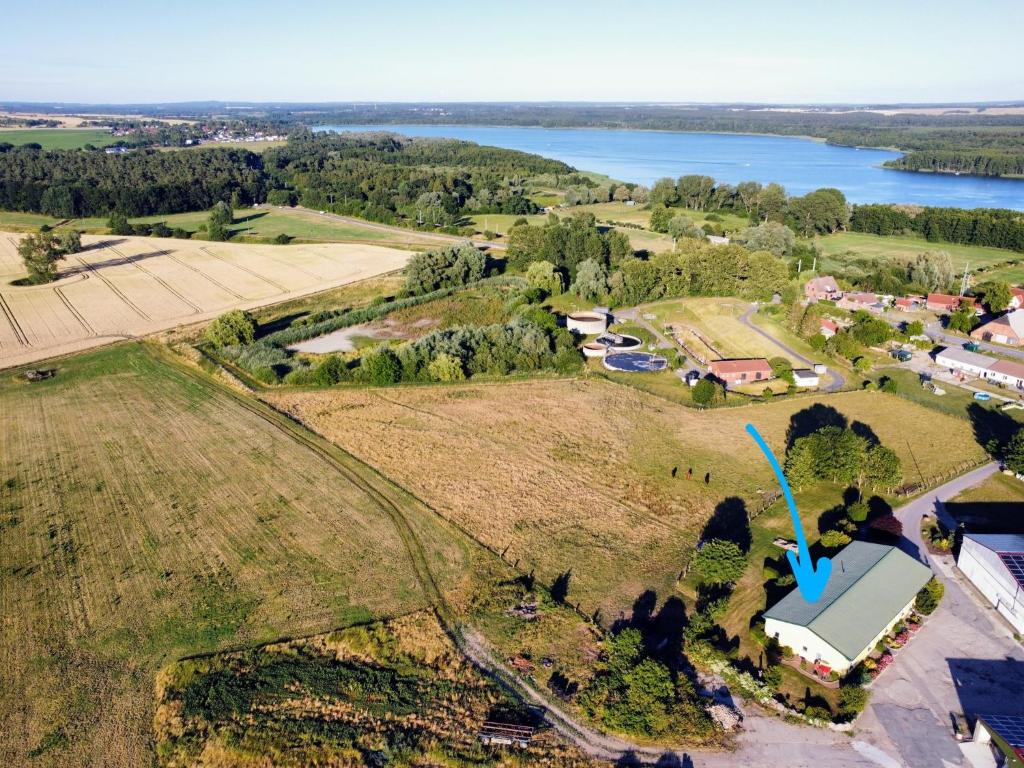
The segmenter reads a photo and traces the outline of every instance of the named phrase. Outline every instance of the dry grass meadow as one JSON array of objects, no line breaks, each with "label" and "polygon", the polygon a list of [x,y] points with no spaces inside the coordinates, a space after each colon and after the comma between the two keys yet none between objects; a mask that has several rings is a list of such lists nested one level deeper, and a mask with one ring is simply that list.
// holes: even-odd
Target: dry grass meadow
[{"label": "dry grass meadow", "polygon": [[230,308],[250,308],[282,301],[403,268],[411,252],[367,244],[253,245],[154,238],[83,236],[83,242],[89,249],[62,262],[59,279],[49,285],[20,287],[10,284],[25,274],[16,250],[18,235],[0,234],[0,369],[101,345],[117,338],[141,336],[177,326],[209,319]]},{"label": "dry grass meadow", "polygon": [[484,544],[549,584],[560,574],[571,571],[569,599],[588,612],[600,609],[605,620],[617,618],[646,589],[655,589],[662,598],[670,593],[689,551],[714,511],[727,498],[740,497],[753,512],[765,491],[775,488],[769,467],[743,428],[752,421],[781,457],[791,415],[816,403],[827,403],[852,421],[867,423],[881,440],[900,454],[909,477],[916,463],[936,474],[981,456],[969,423],[879,392],[850,392],[819,399],[808,397],[708,412],[695,411],[621,385],[586,379],[518,383],[270,393],[267,399],[402,485]]},{"label": "dry grass meadow", "polygon": [[391,497],[423,543],[423,551],[443,589],[463,592],[469,545],[418,503],[357,463],[345,472],[292,433],[286,420],[260,405],[249,403],[169,360],[154,347],[129,342],[60,362],[55,379],[32,384],[10,374],[0,377],[0,484],[0,765],[146,766],[152,759],[153,678],[158,668],[185,655],[328,630],[375,617],[400,615],[428,604],[399,529],[372,489]]}]

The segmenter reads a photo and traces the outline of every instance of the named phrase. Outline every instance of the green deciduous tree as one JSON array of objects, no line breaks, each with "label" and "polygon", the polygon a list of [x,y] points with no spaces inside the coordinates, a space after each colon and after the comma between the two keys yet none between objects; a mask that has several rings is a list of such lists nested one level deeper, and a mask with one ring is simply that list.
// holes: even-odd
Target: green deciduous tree
[{"label": "green deciduous tree", "polygon": [[692,398],[695,404],[706,406],[710,406],[718,403],[724,400],[725,396],[725,390],[721,385],[710,379],[704,378],[697,382],[692,389]]},{"label": "green deciduous tree", "polygon": [[694,556],[693,565],[694,569],[704,582],[713,585],[734,584],[741,576],[746,566],[746,559],[741,549],[735,542],[721,539],[714,539],[703,544]]},{"label": "green deciduous tree", "polygon": [[949,253],[942,251],[929,251],[920,254],[916,257],[910,269],[911,280],[929,292],[940,292],[948,289],[954,278],[954,267]]},{"label": "green deciduous tree", "polygon": [[81,240],[80,233],[72,230],[56,234],[50,231],[27,235],[19,243],[17,249],[28,272],[28,280],[35,285],[52,281],[57,276],[57,262],[72,254],[81,251]]},{"label": "green deciduous tree", "polygon": [[777,222],[769,221],[743,230],[739,237],[748,249],[756,251],[761,250],[770,252],[777,257],[788,256],[792,251],[796,242],[794,232],[789,227]]},{"label": "green deciduous tree", "polygon": [[1015,434],[1010,439],[1003,453],[1004,464],[1011,470],[1016,473],[1024,473],[1024,428],[1017,430]]},{"label": "green deciduous tree", "polygon": [[431,378],[437,381],[446,382],[460,381],[465,379],[465,372],[459,358],[447,353],[442,353],[438,355],[428,364],[427,369]]},{"label": "green deciduous tree", "polygon": [[1003,281],[989,281],[978,287],[983,296],[983,305],[992,313],[997,313],[1002,312],[1007,309],[1012,298],[1012,294],[1010,285]]},{"label": "green deciduous tree", "polygon": [[824,532],[820,538],[820,543],[825,547],[829,549],[837,549],[850,543],[852,540],[850,536],[842,531],[833,529]]},{"label": "green deciduous tree", "polygon": [[597,299],[605,295],[608,289],[607,273],[601,263],[596,260],[588,259],[579,264],[576,277],[571,287],[572,292],[583,299],[592,300]]},{"label": "green deciduous tree", "polygon": [[207,328],[205,334],[206,339],[216,346],[221,347],[252,344],[255,336],[255,324],[250,315],[240,310],[231,310],[214,319]]},{"label": "green deciduous tree", "polygon": [[531,263],[527,269],[525,277],[531,286],[542,290],[549,295],[559,295],[565,290],[564,279],[553,263],[546,261],[537,261]]},{"label": "green deciduous tree", "polygon": [[[433,251],[414,255],[409,261],[405,270],[406,277],[405,292],[410,295],[418,295],[431,292],[438,289],[466,285],[483,278],[486,270],[486,256],[470,245],[448,247]],[[524,226],[514,231],[525,230]]]},{"label": "green deciduous tree", "polygon": [[394,351],[389,346],[383,346],[363,357],[361,368],[366,381],[376,386],[387,386],[399,382],[402,378],[402,363]]}]

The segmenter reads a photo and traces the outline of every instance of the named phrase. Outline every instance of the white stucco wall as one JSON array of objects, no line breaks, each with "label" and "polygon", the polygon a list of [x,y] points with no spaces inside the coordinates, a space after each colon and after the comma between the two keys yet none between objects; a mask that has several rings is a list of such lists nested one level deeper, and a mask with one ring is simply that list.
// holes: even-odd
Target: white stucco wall
[{"label": "white stucco wall", "polygon": [[999,558],[997,554],[968,538],[964,538],[957,564],[962,573],[966,576],[992,606],[1011,623],[1018,632],[1024,633],[1024,593]]},{"label": "white stucco wall", "polygon": [[909,615],[913,607],[913,599],[862,649],[854,659],[848,659],[839,651],[806,627],[791,624],[766,617],[765,630],[767,637],[776,637],[782,646],[787,646],[793,650],[794,654],[803,658],[812,663],[819,660],[841,674],[854,667],[866,658],[874,649],[875,645],[899,623]]}]

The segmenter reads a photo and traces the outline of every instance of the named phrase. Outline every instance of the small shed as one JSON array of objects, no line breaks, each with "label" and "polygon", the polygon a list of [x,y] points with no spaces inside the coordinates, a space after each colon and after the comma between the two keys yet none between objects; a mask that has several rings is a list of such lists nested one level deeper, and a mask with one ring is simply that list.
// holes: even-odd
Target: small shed
[{"label": "small shed", "polygon": [[802,388],[815,387],[820,384],[820,377],[814,370],[808,369],[795,369],[792,371],[795,385]]}]

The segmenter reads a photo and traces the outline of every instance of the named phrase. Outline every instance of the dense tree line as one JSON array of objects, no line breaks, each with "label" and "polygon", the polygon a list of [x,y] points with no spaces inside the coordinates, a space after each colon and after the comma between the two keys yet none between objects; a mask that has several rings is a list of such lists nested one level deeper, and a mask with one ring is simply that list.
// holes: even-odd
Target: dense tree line
[{"label": "dense tree line", "polygon": [[833,188],[822,188],[798,197],[790,197],[781,185],[748,181],[733,185],[716,181],[712,176],[688,175],[675,179],[666,177],[657,180],[649,191],[648,197],[652,209],[650,222],[651,230],[672,234],[674,238],[681,236],[702,238],[707,234],[722,234],[721,228],[711,232],[707,223],[703,229],[695,227],[692,221],[672,210],[679,207],[703,211],[730,210],[735,213],[747,215],[754,224],[775,223],[783,224],[805,236],[832,233],[847,228],[850,217],[850,209],[842,192]]},{"label": "dense tree line", "polygon": [[526,153],[446,139],[409,138],[387,133],[360,134],[313,133],[306,131],[291,135],[287,146],[266,151],[263,158],[271,180],[270,203],[298,202],[306,206],[389,223],[404,223],[432,227],[455,226],[463,215],[474,213],[500,213],[523,215],[537,212],[539,207],[526,197],[525,180],[540,174],[572,175],[572,168],[562,163]]},{"label": "dense tree line", "polygon": [[258,202],[265,198],[265,181],[260,156],[243,150],[217,149],[200,152],[162,152],[147,150],[118,155],[78,150],[43,151],[23,147],[0,151],[0,209],[40,213],[61,217],[105,216],[116,209],[129,217],[210,209],[219,200],[233,200],[237,205]]},{"label": "dense tree line", "polygon": [[276,204],[300,204],[380,221],[435,227],[453,226],[468,213],[505,213],[517,215],[536,213],[539,208],[526,195],[525,181],[538,173],[573,178],[573,170],[563,163],[520,152],[443,139],[410,139],[392,134],[346,135],[300,131],[283,147],[268,150],[263,156],[239,149],[165,152],[141,150],[119,155],[79,150],[42,151],[30,148],[0,147],[0,209],[42,213],[60,217],[105,216],[116,210],[128,217],[209,209],[220,200],[243,206],[266,201]]},{"label": "dense tree line", "polygon": [[782,260],[767,250],[754,250],[738,245],[713,245],[703,239],[680,237],[674,250],[641,258],[634,255],[625,236],[613,230],[600,232],[591,214],[580,214],[564,219],[553,217],[543,226],[520,224],[510,229],[507,255],[509,268],[526,272],[533,284],[555,294],[564,285],[583,299],[607,300],[620,307],[663,298],[685,296],[736,296],[753,300],[766,300],[783,291],[789,280],[789,266]]},{"label": "dense tree line", "polygon": [[1017,176],[1024,175],[1024,153],[981,151],[928,150],[911,152],[900,158],[884,163],[888,167],[905,170],[992,176]]},{"label": "dense tree line", "polygon": [[876,204],[854,206],[850,224],[853,231],[884,235],[907,233],[916,233],[933,242],[944,242],[1004,248],[1024,252],[1024,216],[1021,212],[1005,209],[969,209],[930,207],[912,207]]}]

